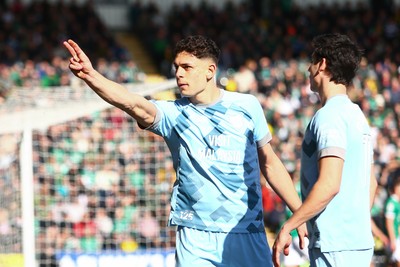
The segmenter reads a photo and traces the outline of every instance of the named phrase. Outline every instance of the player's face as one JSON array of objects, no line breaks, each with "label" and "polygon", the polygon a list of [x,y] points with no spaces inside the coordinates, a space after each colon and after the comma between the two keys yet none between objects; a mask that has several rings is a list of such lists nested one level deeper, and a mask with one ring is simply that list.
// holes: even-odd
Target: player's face
[{"label": "player's face", "polygon": [[180,52],[176,57],[174,63],[176,80],[182,96],[189,97],[193,97],[204,91],[207,85],[208,80],[207,75],[209,72],[209,67],[212,62],[210,59],[200,59],[189,53],[185,52]]},{"label": "player's face", "polygon": [[309,69],[308,67],[310,82],[310,87],[311,91],[316,92],[318,92],[318,85],[319,67],[319,63],[313,63],[313,60],[310,64]]}]

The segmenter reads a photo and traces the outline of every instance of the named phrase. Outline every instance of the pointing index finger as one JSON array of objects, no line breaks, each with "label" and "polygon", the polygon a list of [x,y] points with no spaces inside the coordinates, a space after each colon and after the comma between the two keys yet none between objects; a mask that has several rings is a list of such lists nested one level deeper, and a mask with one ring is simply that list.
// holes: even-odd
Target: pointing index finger
[{"label": "pointing index finger", "polygon": [[66,47],[74,59],[74,60],[79,61],[79,58],[77,54],[79,47],[75,42],[70,39],[68,41],[64,41],[63,43],[65,47]]}]

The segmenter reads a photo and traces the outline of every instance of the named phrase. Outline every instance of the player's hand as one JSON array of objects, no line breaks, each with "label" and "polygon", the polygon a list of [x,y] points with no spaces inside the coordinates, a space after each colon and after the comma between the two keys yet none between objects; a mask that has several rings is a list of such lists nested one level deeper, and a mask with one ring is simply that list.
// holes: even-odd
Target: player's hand
[{"label": "player's hand", "polygon": [[63,44],[68,50],[71,55],[69,67],[70,69],[74,74],[76,76],[82,79],[86,80],[90,78],[90,73],[94,70],[90,60],[80,47],[73,40],[69,39],[68,41],[64,41]]},{"label": "player's hand", "polygon": [[279,267],[280,265],[280,254],[283,252],[285,256],[289,255],[289,247],[292,241],[292,238],[289,231],[282,227],[278,234],[273,245],[272,259],[275,267]]},{"label": "player's hand", "polygon": [[394,252],[396,249],[396,240],[395,240],[391,242],[390,243],[390,247],[392,252]]},{"label": "player's hand", "polygon": [[297,230],[299,238],[299,245],[300,249],[304,249],[305,245],[305,243],[304,238],[308,237],[308,231],[306,225],[306,223],[304,223],[298,227]]}]

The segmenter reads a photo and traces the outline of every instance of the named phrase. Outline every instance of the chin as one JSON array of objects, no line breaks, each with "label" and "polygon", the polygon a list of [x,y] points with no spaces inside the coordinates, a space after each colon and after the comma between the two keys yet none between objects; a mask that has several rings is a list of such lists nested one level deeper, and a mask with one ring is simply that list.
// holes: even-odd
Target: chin
[{"label": "chin", "polygon": [[190,97],[190,95],[189,94],[182,91],[180,91],[180,95],[183,97]]},{"label": "chin", "polygon": [[188,90],[182,90],[181,88],[180,93],[180,95],[183,97],[192,97],[194,95],[192,91]]}]

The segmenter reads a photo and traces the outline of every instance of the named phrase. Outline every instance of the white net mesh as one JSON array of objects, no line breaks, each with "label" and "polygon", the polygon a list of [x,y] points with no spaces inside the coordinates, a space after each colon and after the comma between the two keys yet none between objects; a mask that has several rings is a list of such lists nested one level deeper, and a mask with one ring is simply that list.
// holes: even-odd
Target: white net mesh
[{"label": "white net mesh", "polygon": [[[169,203],[171,188],[175,178],[169,151],[161,138],[147,131],[140,130],[133,119],[121,111],[108,105],[86,88],[71,89],[67,87],[50,89],[33,88],[29,91],[25,89],[15,90],[0,110],[1,115],[0,149],[0,253],[4,255],[10,253],[22,254],[21,194],[19,156],[21,133],[26,127],[33,128],[32,141],[33,156],[35,247],[36,261],[39,267],[56,266],[103,266],[99,263],[132,262],[132,257],[136,257],[134,262],[141,262],[147,266],[168,266],[166,262],[172,262],[175,229],[166,226],[170,207]],[[127,85],[130,90],[149,96],[165,90],[171,91],[175,85],[175,81],[166,81],[159,84]],[[20,100],[18,107],[14,102]],[[1,263],[0,258],[0,266],[9,266]]]},{"label": "white net mesh", "polygon": [[17,159],[18,151],[18,146],[20,139],[20,134],[7,134],[5,135],[0,135],[0,217],[0,266],[18,266],[22,263],[20,255],[22,251],[22,240],[21,217],[21,196],[20,191],[19,164]]}]

